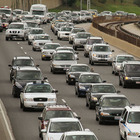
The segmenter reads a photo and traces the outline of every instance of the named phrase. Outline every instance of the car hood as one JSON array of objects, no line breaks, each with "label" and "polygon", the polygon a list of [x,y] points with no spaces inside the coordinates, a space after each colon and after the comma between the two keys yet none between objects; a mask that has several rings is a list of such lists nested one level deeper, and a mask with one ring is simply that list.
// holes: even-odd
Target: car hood
[{"label": "car hood", "polygon": [[91,93],[91,95],[99,99],[100,99],[100,98],[102,95],[106,95],[113,94],[113,95],[118,93]]},{"label": "car hood", "polygon": [[139,132],[140,134],[140,124],[134,123],[129,123],[131,124],[128,123],[127,125],[128,129],[132,132]]},{"label": "car hood", "polygon": [[25,97],[27,98],[31,98],[29,97],[34,98],[56,98],[56,94],[54,93],[25,93]]},{"label": "car hood", "polygon": [[25,29],[7,29],[7,31],[20,31]]},{"label": "car hood", "polygon": [[40,80],[17,80],[19,81],[15,81],[17,82],[23,87],[27,84],[25,83],[36,81],[42,81]]},{"label": "car hood", "polygon": [[118,116],[120,116],[122,111],[123,111],[124,108],[120,107],[122,108],[119,108],[115,107],[117,108],[113,107],[115,108],[111,107],[106,107],[108,108],[103,107],[100,109],[104,112],[112,114],[118,114]]},{"label": "car hood", "polygon": [[49,139],[52,140],[60,140],[61,137],[63,133],[49,133]]},{"label": "car hood", "polygon": [[57,61],[53,61],[52,63],[58,65],[66,65],[77,64],[77,61],[75,60],[70,61],[72,60],[65,61],[67,60],[59,61],[61,60]]},{"label": "car hood", "polygon": [[70,33],[70,31],[59,31],[59,33]]}]

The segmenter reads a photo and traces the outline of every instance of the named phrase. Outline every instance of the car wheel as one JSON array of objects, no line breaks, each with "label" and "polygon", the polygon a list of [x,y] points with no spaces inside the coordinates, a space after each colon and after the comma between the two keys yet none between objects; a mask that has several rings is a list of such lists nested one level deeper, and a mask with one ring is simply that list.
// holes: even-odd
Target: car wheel
[{"label": "car wheel", "polygon": [[123,88],[126,88],[127,86],[126,82],[123,80],[122,84]]},{"label": "car wheel", "polygon": [[110,66],[112,66],[112,63],[110,62],[107,64]]},{"label": "car wheel", "polygon": [[96,114],[96,121],[98,121],[99,120]]},{"label": "car wheel", "polygon": [[72,41],[69,41],[69,44],[72,44]]},{"label": "car wheel", "polygon": [[24,102],[23,104],[23,111],[27,111],[27,109],[24,105]]},{"label": "car wheel", "polygon": [[90,102],[89,103],[89,109],[93,109],[93,108]]},{"label": "car wheel", "polygon": [[114,74],[114,71],[112,69],[112,74]]},{"label": "car wheel", "polygon": [[91,59],[91,65],[94,65],[94,63]]},{"label": "car wheel", "polygon": [[21,39],[24,41],[26,41],[26,37],[25,36]]},{"label": "car wheel", "polygon": [[31,45],[31,43],[32,42],[28,41],[28,45]]},{"label": "car wheel", "polygon": [[7,37],[4,39],[7,41],[10,39]]},{"label": "car wheel", "polygon": [[120,140],[124,140],[121,135],[120,133]]},{"label": "car wheel", "polygon": [[89,58],[89,64],[91,64],[91,60]]},{"label": "car wheel", "polygon": [[55,74],[55,72],[52,68],[52,73]]},{"label": "car wheel", "polygon": [[32,50],[35,51],[37,50],[33,47]]},{"label": "car wheel", "polygon": [[103,122],[100,118],[99,116],[99,124],[103,124]]},{"label": "car wheel", "polygon": [[75,89],[75,95],[77,95],[77,91]]},{"label": "car wheel", "polygon": [[20,99],[20,108],[23,108],[23,105]]},{"label": "car wheel", "polygon": [[123,85],[122,84],[121,79],[120,81],[120,76],[119,79],[119,86]]},{"label": "car wheel", "polygon": [[12,92],[13,97],[17,97],[16,93],[15,92],[14,88],[13,87]]},{"label": "car wheel", "polygon": [[87,101],[87,97],[86,99],[86,104],[87,108],[89,105]]},{"label": "car wheel", "polygon": [[81,96],[79,92],[77,93],[78,97],[82,97]]}]

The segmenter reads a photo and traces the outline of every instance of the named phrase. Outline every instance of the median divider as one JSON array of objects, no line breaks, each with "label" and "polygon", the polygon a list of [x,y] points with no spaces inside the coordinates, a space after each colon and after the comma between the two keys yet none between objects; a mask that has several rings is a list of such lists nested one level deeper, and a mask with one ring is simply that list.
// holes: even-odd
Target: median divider
[{"label": "median divider", "polygon": [[15,137],[14,137],[10,121],[8,116],[4,105],[1,99],[0,100],[0,140],[15,140]]}]

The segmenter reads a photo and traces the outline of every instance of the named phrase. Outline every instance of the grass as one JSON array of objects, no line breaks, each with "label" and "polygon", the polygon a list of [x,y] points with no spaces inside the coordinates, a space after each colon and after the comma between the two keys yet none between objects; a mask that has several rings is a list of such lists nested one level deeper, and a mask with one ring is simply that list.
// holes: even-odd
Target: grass
[{"label": "grass", "polygon": [[[139,6],[133,4],[133,0],[124,0],[124,1],[121,5],[120,0],[116,0],[116,2],[113,1],[115,0],[106,0],[108,1],[104,4],[99,3],[98,0],[91,0],[91,9],[97,9],[99,12],[104,11],[110,11],[114,12],[118,10],[121,11],[123,11],[133,13],[137,13],[135,14],[140,15],[140,7],[137,7]],[[76,0],[76,3],[71,7],[69,7],[66,5],[61,6],[54,9],[51,9],[48,11],[59,12],[63,10],[70,10],[74,11],[76,10],[80,10],[80,0]],[[83,10],[87,9],[86,0],[83,0],[82,8]]]}]

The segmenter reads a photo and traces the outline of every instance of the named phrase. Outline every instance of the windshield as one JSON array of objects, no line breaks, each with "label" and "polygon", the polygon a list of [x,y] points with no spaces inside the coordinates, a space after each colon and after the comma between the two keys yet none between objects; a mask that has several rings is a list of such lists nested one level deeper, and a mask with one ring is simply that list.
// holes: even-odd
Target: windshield
[{"label": "windshield", "polygon": [[88,42],[89,45],[102,43],[104,41],[101,39],[89,39]]},{"label": "windshield", "polygon": [[101,52],[110,52],[110,48],[107,46],[94,46],[94,51]]},{"label": "windshield", "polygon": [[119,107],[124,108],[125,106],[129,106],[129,103],[127,99],[126,98],[114,97],[107,97],[109,98],[104,98],[102,102],[102,107],[117,107],[115,108]]},{"label": "windshield", "polygon": [[92,87],[91,92],[94,93],[116,93],[116,91],[114,87],[115,86],[109,85],[95,85],[93,86]]},{"label": "windshield", "polygon": [[4,14],[3,13],[7,14],[11,14],[11,10],[1,9],[0,10],[0,14]]},{"label": "windshield", "polygon": [[124,61],[133,61],[135,59],[133,57],[125,56],[118,56],[117,58],[117,62],[120,63],[122,63]]},{"label": "windshield", "polygon": [[80,77],[79,82],[82,83],[101,83],[102,81],[99,75],[83,75],[81,76]]},{"label": "windshield", "polygon": [[80,134],[82,135],[76,135],[66,136],[65,140],[97,140],[95,136],[93,135],[84,135]]},{"label": "windshield", "polygon": [[22,14],[22,11],[12,11],[15,12],[17,14]]},{"label": "windshield", "polygon": [[140,73],[140,64],[127,64],[125,69],[126,69],[127,72],[132,73],[130,72],[135,73]]},{"label": "windshield", "polygon": [[128,116],[128,121],[126,122],[131,123],[139,123],[140,125],[140,112],[130,112]]},{"label": "windshield", "polygon": [[16,59],[18,60],[14,60],[12,65],[15,66],[34,66],[33,60],[29,59]]},{"label": "windshield", "polygon": [[16,76],[17,80],[41,80],[42,78],[41,72],[39,71],[32,71],[26,70],[28,71],[18,71]]},{"label": "windshield", "polygon": [[46,84],[31,84],[29,85],[28,85],[25,91],[25,93],[51,93],[52,91],[52,89],[50,85]]},{"label": "windshield", "polygon": [[49,110],[51,111],[47,111],[45,115],[45,120],[49,120],[51,118],[66,117],[68,117],[72,118],[73,116],[72,112],[69,110]]},{"label": "windshield", "polygon": [[73,29],[72,33],[82,32],[86,32],[85,31],[84,29]]},{"label": "windshield", "polygon": [[41,36],[35,36],[35,40],[49,40],[51,38],[48,36],[43,36],[39,35]]},{"label": "windshield", "polygon": [[37,23],[27,22],[28,27],[38,27],[38,24]]},{"label": "windshield", "polygon": [[50,133],[61,133],[69,131],[81,131],[81,128],[79,122],[52,122],[49,130]]},{"label": "windshield", "polygon": [[56,53],[54,56],[54,60],[74,60],[74,54],[72,53]]},{"label": "windshield", "polygon": [[67,50],[72,51],[74,54],[75,52],[73,48],[59,48],[55,51]]},{"label": "windshield", "polygon": [[62,31],[71,31],[72,28],[65,27],[60,30]]},{"label": "windshield", "polygon": [[87,66],[72,66],[71,68],[71,72],[90,72],[90,68]]},{"label": "windshield", "polygon": [[54,50],[59,47],[61,46],[57,44],[47,44],[42,48],[45,49],[54,49]]},{"label": "windshield", "polygon": [[9,29],[24,29],[24,28],[23,24],[10,24],[9,27]]},{"label": "windshield", "polygon": [[44,11],[39,11],[33,10],[32,13],[32,15],[44,15]]},{"label": "windshield", "polygon": [[76,38],[85,38],[90,37],[90,34],[78,34],[77,33]]},{"label": "windshield", "polygon": [[43,30],[32,30],[31,29],[30,34],[42,34],[43,32]]}]

